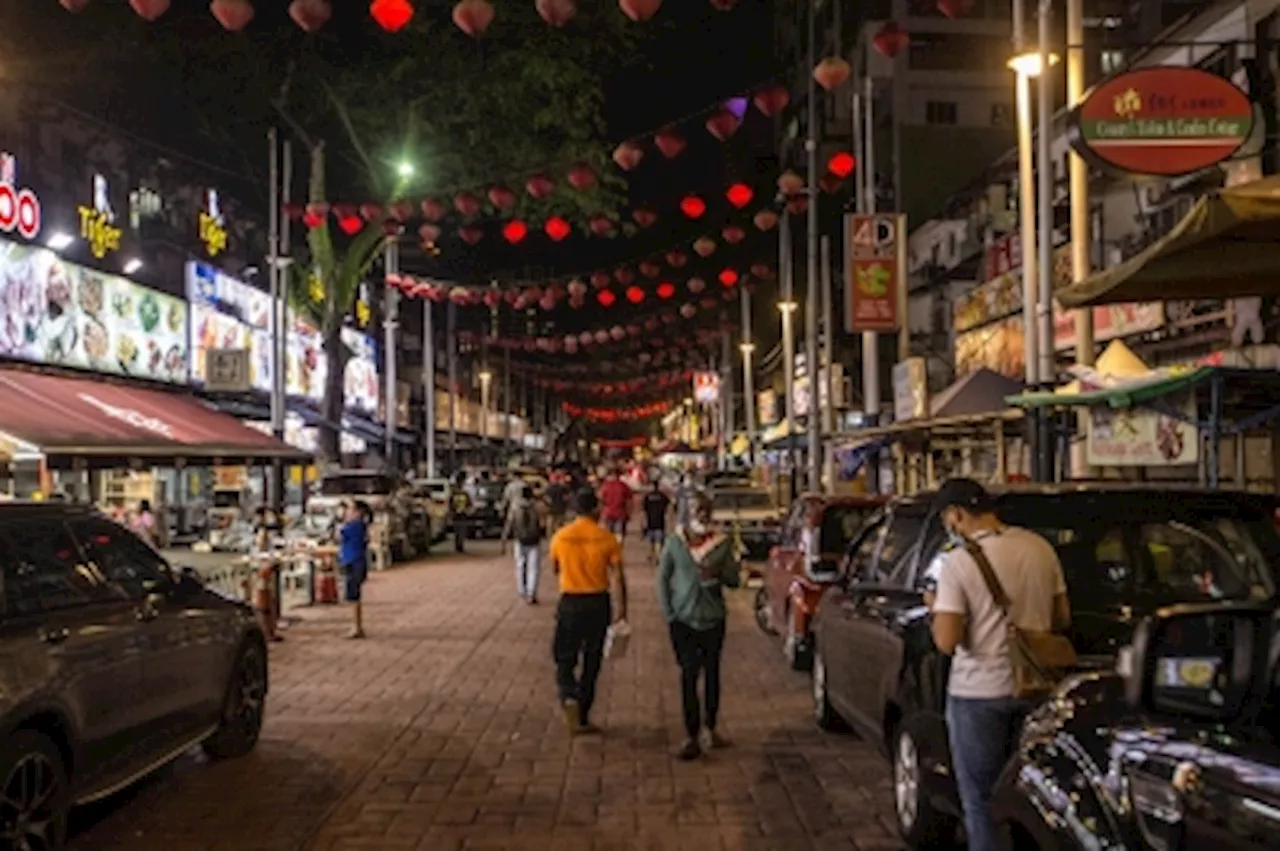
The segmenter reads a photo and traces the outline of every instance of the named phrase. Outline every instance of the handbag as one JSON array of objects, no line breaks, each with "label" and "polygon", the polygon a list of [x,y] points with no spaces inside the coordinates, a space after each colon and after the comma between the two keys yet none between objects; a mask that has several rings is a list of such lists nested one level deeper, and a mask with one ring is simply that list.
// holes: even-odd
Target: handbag
[{"label": "handbag", "polygon": [[976,541],[964,538],[964,547],[977,565],[996,604],[1002,611],[1007,625],[1007,650],[1013,677],[1015,698],[1040,698],[1052,691],[1078,664],[1076,652],[1068,637],[1049,631],[1029,630],[1018,627],[1010,616],[1011,601],[1000,582],[986,554]]}]

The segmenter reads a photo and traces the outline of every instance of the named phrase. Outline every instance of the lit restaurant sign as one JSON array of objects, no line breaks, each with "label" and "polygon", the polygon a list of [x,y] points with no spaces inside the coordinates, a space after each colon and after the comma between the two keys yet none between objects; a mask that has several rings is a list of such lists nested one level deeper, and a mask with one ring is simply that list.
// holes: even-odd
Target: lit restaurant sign
[{"label": "lit restaurant sign", "polygon": [[21,237],[29,240],[37,237],[41,229],[42,217],[39,200],[33,191],[27,188],[18,188],[16,160],[14,155],[7,153],[0,153],[0,231],[7,233],[17,232]]},{"label": "lit restaurant sign", "polygon": [[122,230],[114,226],[115,214],[110,204],[107,180],[101,175],[95,175],[93,179],[93,207],[79,206],[78,211],[80,219],[80,235],[86,240],[94,257],[101,259],[110,251],[117,251],[120,247]]},{"label": "lit restaurant sign", "polygon": [[205,208],[198,213],[198,235],[210,257],[215,257],[226,249],[228,238],[224,218],[220,211],[219,196],[214,188],[206,191],[206,201]]},{"label": "lit restaurant sign", "polygon": [[1215,165],[1235,155],[1252,134],[1255,119],[1253,105],[1248,96],[1227,79],[1200,69],[1183,67],[1152,67],[1121,73],[1096,86],[1070,117],[1071,142],[1076,151],[1099,167],[1108,167],[1133,174],[1169,177],[1193,173]]}]

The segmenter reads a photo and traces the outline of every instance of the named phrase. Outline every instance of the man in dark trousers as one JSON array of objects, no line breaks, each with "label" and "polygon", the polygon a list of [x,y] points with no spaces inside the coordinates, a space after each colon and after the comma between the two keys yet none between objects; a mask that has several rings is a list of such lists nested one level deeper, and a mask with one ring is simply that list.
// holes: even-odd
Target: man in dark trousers
[{"label": "man in dark trousers", "polygon": [[455,482],[451,495],[451,516],[454,534],[456,552],[461,553],[465,552],[465,541],[468,535],[469,523],[469,516],[471,509],[471,499],[466,489],[466,478],[465,473],[459,472],[456,477]]},{"label": "man in dark trousers", "polygon": [[617,621],[625,621],[627,611],[627,588],[623,571],[621,546],[616,537],[598,523],[600,511],[598,499],[590,489],[577,493],[575,504],[577,518],[554,534],[549,551],[552,568],[558,577],[560,594],[553,645],[558,693],[567,726],[572,735],[599,731],[589,720],[602,660],[605,639],[614,614],[610,593],[611,584],[617,591]]}]

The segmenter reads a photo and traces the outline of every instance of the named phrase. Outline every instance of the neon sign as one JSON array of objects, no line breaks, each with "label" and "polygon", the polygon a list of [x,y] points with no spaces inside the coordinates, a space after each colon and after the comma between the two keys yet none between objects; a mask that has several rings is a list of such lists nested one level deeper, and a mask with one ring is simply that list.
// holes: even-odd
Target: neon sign
[{"label": "neon sign", "polygon": [[228,237],[223,216],[220,211],[219,201],[216,189],[209,189],[206,194],[206,209],[201,211],[198,215],[198,234],[210,257],[215,257],[226,249]]},{"label": "neon sign", "polygon": [[39,200],[32,190],[25,188],[17,188],[16,158],[8,153],[0,153],[0,230],[9,233],[16,232],[25,239],[33,239],[41,232],[42,216]]},{"label": "neon sign", "polygon": [[80,219],[80,234],[87,242],[94,257],[101,259],[105,257],[108,251],[119,250],[122,230],[114,226],[115,215],[110,203],[106,178],[101,175],[95,175],[93,181],[93,208],[82,205],[78,208]]}]

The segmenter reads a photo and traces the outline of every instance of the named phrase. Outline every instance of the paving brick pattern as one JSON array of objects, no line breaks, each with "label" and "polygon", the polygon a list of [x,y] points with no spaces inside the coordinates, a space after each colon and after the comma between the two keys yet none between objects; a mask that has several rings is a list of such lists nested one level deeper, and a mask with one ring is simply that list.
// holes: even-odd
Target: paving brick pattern
[{"label": "paving brick pattern", "polygon": [[549,645],[554,614],[553,578],[543,576],[544,605],[528,608],[516,599],[510,562],[480,545],[481,555],[442,557],[377,575],[366,585],[367,642],[344,641],[345,613],[330,607],[310,611],[272,651],[272,688],[264,736],[254,755],[214,765],[192,754],[115,799],[77,813],[71,851],[230,851],[520,849],[896,849],[887,770],[873,748],[852,737],[822,735],[811,722],[808,678],[787,669],[775,642],[754,627],[748,591],[734,593],[725,658],[722,728],[735,746],[691,764],[671,756],[681,737],[677,673],[654,597],[652,573],[634,547],[630,580],[635,631],[627,657],[606,665],[593,719],[607,730],[603,737],[569,739],[556,710]]}]

